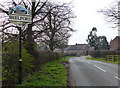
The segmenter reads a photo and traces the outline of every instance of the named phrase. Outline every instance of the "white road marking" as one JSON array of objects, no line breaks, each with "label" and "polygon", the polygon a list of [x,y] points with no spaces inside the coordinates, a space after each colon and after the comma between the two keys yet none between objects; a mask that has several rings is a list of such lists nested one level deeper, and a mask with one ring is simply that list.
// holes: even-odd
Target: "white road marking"
[{"label": "white road marking", "polygon": [[120,80],[120,78],[116,77],[118,76],[113,76],[117,79]]},{"label": "white road marking", "polygon": [[89,63],[90,65],[90,62],[86,62]]},{"label": "white road marking", "polygon": [[85,60],[80,60],[83,61]]},{"label": "white road marking", "polygon": [[86,62],[90,64],[90,62],[83,60],[79,60],[85,62]]},{"label": "white road marking", "polygon": [[101,70],[105,72],[107,72],[107,71],[96,65],[93,65],[96,67]]}]

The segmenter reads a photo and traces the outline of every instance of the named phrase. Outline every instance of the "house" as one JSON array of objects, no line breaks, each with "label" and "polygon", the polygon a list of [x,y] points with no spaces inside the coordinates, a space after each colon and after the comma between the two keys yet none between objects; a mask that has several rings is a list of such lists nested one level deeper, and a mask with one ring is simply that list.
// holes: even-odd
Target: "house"
[{"label": "house", "polygon": [[116,50],[120,49],[120,36],[116,36],[113,40],[110,41],[110,50]]},{"label": "house", "polygon": [[44,51],[49,50],[48,46],[44,45],[40,45],[39,48],[40,50]]},{"label": "house", "polygon": [[87,55],[89,50],[90,50],[90,48],[88,44],[77,44],[75,45],[67,45],[69,46],[65,49],[65,53],[79,55]]}]

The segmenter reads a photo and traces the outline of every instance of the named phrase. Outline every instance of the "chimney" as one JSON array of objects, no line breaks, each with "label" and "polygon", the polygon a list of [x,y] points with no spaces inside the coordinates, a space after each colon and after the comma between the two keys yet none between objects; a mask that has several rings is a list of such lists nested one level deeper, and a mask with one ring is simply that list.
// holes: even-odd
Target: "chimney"
[{"label": "chimney", "polygon": [[[120,36],[120,29],[118,29],[118,36]],[[119,26],[119,28],[120,28],[120,27]]]}]

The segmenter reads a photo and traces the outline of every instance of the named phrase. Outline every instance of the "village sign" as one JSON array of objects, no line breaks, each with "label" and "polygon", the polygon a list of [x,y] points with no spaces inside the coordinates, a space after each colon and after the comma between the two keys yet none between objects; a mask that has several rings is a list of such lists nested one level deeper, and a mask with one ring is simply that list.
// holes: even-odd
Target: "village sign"
[{"label": "village sign", "polygon": [[22,31],[21,31],[23,24],[29,23],[33,22],[31,20],[32,16],[31,18],[31,11],[26,9],[23,5],[18,5],[14,7],[9,9],[9,21],[17,25],[19,27],[17,27],[19,30],[19,66],[18,71],[19,69],[19,74],[18,81],[20,85],[22,82],[22,55],[21,46],[22,42],[21,39]]},{"label": "village sign", "polygon": [[17,6],[9,9],[9,21],[14,22],[24,22],[22,23],[26,22],[24,23],[30,23],[31,21],[31,17],[32,19],[31,15],[31,11],[26,9],[23,5],[17,5]]}]

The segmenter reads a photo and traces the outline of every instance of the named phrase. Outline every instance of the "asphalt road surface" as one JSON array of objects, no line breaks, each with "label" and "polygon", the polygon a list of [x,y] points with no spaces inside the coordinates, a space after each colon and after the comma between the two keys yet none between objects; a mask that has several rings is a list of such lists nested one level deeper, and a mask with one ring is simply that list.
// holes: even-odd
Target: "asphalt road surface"
[{"label": "asphalt road surface", "polygon": [[69,59],[70,67],[70,76],[71,74],[70,79],[72,87],[73,86],[118,86],[120,79],[118,76],[118,65],[116,64],[107,63],[98,61],[90,60],[86,59],[86,57],[84,56],[80,57],[73,57]]}]

